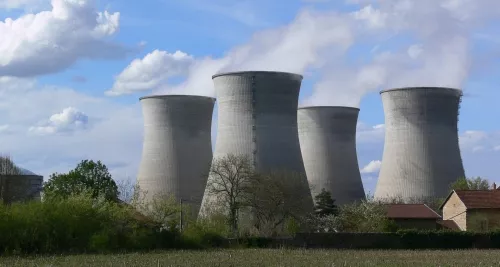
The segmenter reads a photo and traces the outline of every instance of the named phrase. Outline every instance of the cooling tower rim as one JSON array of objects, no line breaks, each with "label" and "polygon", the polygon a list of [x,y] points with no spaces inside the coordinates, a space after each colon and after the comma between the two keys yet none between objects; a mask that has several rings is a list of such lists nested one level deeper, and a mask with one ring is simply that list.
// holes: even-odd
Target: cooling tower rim
[{"label": "cooling tower rim", "polygon": [[166,95],[154,95],[144,96],[139,98],[139,101],[146,99],[157,98],[163,99],[170,98],[190,98],[209,99],[214,101],[217,99],[214,97],[204,96],[194,95],[190,95],[172,94],[168,95],[168,94]]},{"label": "cooling tower rim", "polygon": [[381,89],[380,94],[382,94],[388,92],[396,91],[411,90],[427,90],[446,91],[452,91],[457,94],[462,95],[462,90],[457,88],[447,87],[441,87],[435,86],[437,87],[429,86],[422,86],[420,87],[417,86],[413,87],[405,87],[393,88],[382,90]]},{"label": "cooling tower rim", "polygon": [[360,109],[355,107],[345,106],[301,106],[303,107],[299,107],[298,110],[305,109],[346,109],[360,111]]},{"label": "cooling tower rim", "polygon": [[249,74],[256,74],[275,75],[286,75],[301,80],[303,79],[303,76],[300,74],[288,72],[270,71],[235,71],[233,72],[225,72],[214,74],[212,77],[212,79],[222,76],[234,75]]}]

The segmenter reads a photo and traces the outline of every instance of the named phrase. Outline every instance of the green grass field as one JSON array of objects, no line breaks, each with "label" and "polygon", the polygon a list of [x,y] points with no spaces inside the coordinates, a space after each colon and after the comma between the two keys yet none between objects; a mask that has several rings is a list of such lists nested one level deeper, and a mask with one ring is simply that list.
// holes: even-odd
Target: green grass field
[{"label": "green grass field", "polygon": [[386,251],[322,250],[241,249],[237,250],[187,251],[174,251],[137,254],[87,255],[35,257],[0,257],[0,266],[67,266],[169,266],[311,266],[315,267],[324,266],[500,266],[500,250],[425,251]]}]

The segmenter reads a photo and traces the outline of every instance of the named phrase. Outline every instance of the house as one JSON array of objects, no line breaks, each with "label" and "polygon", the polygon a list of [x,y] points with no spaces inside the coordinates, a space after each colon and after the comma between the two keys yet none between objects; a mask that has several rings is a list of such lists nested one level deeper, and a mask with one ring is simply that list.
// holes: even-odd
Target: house
[{"label": "house", "polygon": [[442,210],[443,220],[450,220],[454,221],[461,231],[489,231],[497,229],[500,229],[500,191],[495,188],[491,190],[455,190],[450,193],[439,209]]},{"label": "house", "polygon": [[387,217],[395,222],[399,229],[411,229],[434,230],[442,228],[437,222],[441,220],[441,216],[425,204],[387,204]]}]

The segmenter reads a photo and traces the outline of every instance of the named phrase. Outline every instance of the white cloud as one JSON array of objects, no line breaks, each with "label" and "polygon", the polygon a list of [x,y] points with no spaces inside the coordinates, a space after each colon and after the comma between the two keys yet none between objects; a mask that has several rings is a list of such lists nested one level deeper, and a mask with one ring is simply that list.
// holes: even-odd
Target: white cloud
[{"label": "white cloud", "polygon": [[75,131],[82,130],[86,129],[88,122],[88,116],[84,113],[73,107],[69,107],[64,109],[59,113],[53,114],[47,122],[42,123],[42,126],[34,126],[29,128],[29,131],[39,134],[47,134],[66,133],[70,133]]},{"label": "white cloud", "polygon": [[361,168],[360,172],[364,174],[367,173],[375,173],[379,171],[382,164],[383,163],[379,160],[372,160],[366,165],[362,168]]},{"label": "white cloud", "polygon": [[[102,160],[109,168],[115,178],[122,179],[128,176],[135,178],[141,155],[143,123],[141,111],[139,103],[133,104],[121,104],[115,103],[105,98],[94,97],[74,91],[73,89],[38,85],[34,81],[14,79],[0,79],[0,88],[6,88],[0,91],[0,121],[9,125],[9,130],[16,134],[9,134],[1,133],[0,141],[1,153],[10,154],[15,162],[27,169],[44,175],[47,180],[49,174],[56,172],[65,172],[74,167],[83,159]],[[38,135],[26,130],[41,120],[46,120],[46,125],[58,130],[63,129],[70,129],[73,133],[64,135],[48,134]],[[67,107],[77,107],[85,113],[92,125],[84,131],[76,131],[78,122],[85,121],[82,114],[75,110]],[[59,113],[48,120],[49,115]]]},{"label": "white cloud", "polygon": [[181,51],[177,51],[174,53],[169,53],[165,51],[155,50],[143,58],[134,60],[115,78],[115,82],[112,88],[105,93],[108,95],[114,96],[141,91],[158,89],[161,86],[166,84],[169,78],[173,77],[186,75],[190,66],[193,64],[195,58]]},{"label": "white cloud", "polygon": [[0,76],[11,76],[26,77],[58,72],[72,65],[80,59],[115,59],[124,57],[130,50],[107,39],[118,31],[120,13],[98,12],[94,6],[94,0],[51,0],[52,9],[34,14],[26,14],[16,19],[8,18],[0,22]]},{"label": "white cloud", "polygon": [[385,133],[385,125],[383,124],[379,124],[371,126],[366,124],[362,122],[358,122],[357,127],[357,143],[363,144],[372,143],[379,143],[384,141]]}]

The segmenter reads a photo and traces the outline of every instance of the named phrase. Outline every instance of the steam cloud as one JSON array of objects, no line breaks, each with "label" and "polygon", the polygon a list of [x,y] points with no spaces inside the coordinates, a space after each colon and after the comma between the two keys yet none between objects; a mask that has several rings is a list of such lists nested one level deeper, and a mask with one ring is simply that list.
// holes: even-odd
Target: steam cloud
[{"label": "steam cloud", "polygon": [[[311,72],[321,78],[313,87],[313,93],[301,102],[305,105],[341,105],[358,107],[362,97],[367,93],[385,88],[412,86],[440,86],[462,88],[475,63],[471,51],[477,37],[476,33],[491,22],[498,19],[500,12],[500,2],[492,0],[479,1],[475,0],[421,0],[417,1],[399,0],[349,0],[361,6],[359,10],[348,13],[339,13],[332,11],[319,11],[309,8],[300,12],[293,22],[285,26],[257,33],[247,44],[232,49],[222,58],[207,58],[195,60],[189,68],[185,81],[177,86],[165,85],[156,90],[155,93],[178,93],[214,96],[211,76],[217,72],[252,70],[284,71],[304,74],[306,79]],[[352,58],[364,51],[371,51],[362,58]]]}]

